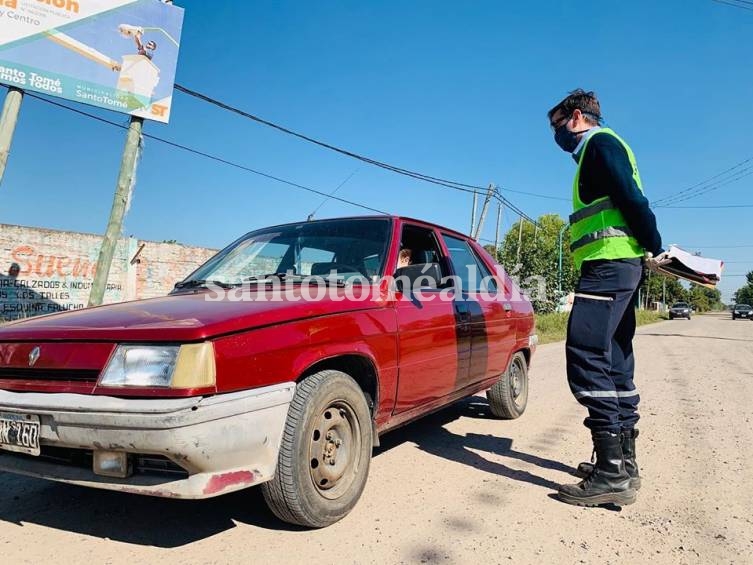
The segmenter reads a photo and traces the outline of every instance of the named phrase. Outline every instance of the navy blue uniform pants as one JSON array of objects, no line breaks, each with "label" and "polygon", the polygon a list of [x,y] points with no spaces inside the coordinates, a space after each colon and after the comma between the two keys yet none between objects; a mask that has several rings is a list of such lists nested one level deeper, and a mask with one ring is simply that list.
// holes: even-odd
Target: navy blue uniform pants
[{"label": "navy blue uniform pants", "polygon": [[635,309],[637,294],[643,272],[641,259],[587,261],[583,263],[568,326],[566,347],[567,373],[570,388],[576,399],[587,408],[589,414],[583,423],[592,430],[618,433],[622,429],[632,429],[639,418],[637,411],[640,398],[633,382],[634,362],[632,342],[636,328]]}]

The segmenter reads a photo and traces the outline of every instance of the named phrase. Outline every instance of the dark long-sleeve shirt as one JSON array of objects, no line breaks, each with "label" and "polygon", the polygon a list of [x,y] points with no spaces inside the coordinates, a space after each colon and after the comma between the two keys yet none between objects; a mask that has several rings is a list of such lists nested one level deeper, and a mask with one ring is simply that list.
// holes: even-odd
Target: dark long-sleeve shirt
[{"label": "dark long-sleeve shirt", "polygon": [[624,146],[612,135],[594,132],[586,146],[580,176],[580,198],[587,205],[598,198],[609,196],[616,207],[621,211],[630,229],[638,241],[646,250],[658,255],[662,250],[661,236],[657,228],[656,219],[650,208],[648,199],[644,196],[633,178],[633,169]]}]

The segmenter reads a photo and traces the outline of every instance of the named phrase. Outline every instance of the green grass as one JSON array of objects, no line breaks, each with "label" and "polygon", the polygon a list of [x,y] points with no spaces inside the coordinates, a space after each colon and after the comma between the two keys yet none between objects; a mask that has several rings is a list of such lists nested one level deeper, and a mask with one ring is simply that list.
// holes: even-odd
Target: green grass
[{"label": "green grass", "polygon": [[[551,314],[536,314],[536,326],[540,344],[555,342],[565,340],[569,313],[553,313]],[[667,319],[666,316],[655,311],[639,310],[637,313],[637,325],[643,325],[658,322]]]}]

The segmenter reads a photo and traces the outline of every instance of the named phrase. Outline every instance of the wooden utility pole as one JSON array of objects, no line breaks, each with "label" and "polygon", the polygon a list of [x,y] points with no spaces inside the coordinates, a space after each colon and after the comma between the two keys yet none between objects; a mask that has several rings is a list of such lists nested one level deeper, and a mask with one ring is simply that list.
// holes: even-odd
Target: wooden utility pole
[{"label": "wooden utility pole", "polygon": [[23,97],[23,91],[14,87],[9,87],[0,117],[0,185],[3,179],[20,110]]},{"label": "wooden utility pole", "polygon": [[502,203],[498,203],[497,217],[496,221],[495,240],[495,259],[499,260],[499,244],[500,230],[502,215]]},{"label": "wooden utility pole", "polygon": [[473,202],[471,218],[471,225],[470,229],[469,234],[472,238],[474,232],[475,226],[476,214],[478,194],[474,189],[473,196]]},{"label": "wooden utility pole", "polygon": [[128,131],[114,199],[106,232],[100,250],[95,277],[90,294],[88,307],[97,306],[102,304],[115,250],[122,231],[123,220],[131,197],[136,169],[142,146],[142,138],[143,118],[132,116]]},{"label": "wooden utility pole", "polygon": [[490,202],[493,195],[496,189],[495,184],[490,184],[487,190],[487,192],[481,212],[478,223],[475,228],[473,239],[478,240],[481,234]]},{"label": "wooden utility pole", "polygon": [[666,275],[662,280],[663,285],[662,294],[663,292],[662,301],[662,311],[666,311],[666,305],[667,307],[666,298]]},{"label": "wooden utility pole", "polygon": [[521,249],[522,245],[523,223],[523,219],[522,214],[519,219],[519,236],[517,254],[517,263],[521,262],[520,261]]}]

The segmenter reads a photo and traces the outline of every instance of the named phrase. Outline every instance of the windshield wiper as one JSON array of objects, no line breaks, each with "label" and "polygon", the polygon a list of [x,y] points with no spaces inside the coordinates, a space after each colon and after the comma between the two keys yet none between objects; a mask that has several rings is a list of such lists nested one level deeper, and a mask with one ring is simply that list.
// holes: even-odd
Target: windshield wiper
[{"label": "windshield wiper", "polygon": [[336,278],[318,275],[310,276],[305,276],[293,274],[289,274],[284,272],[278,272],[261,275],[248,277],[242,280],[245,282],[272,282],[272,278],[277,278],[281,281],[285,282],[289,281],[295,283],[303,283],[315,281],[322,281],[328,286],[332,286],[343,287],[347,286],[346,281],[340,278]]},{"label": "windshield wiper", "polygon": [[276,272],[255,276],[245,277],[242,282],[247,282],[268,281],[273,278],[277,278],[281,281],[289,280],[294,281],[298,281],[302,280],[302,276],[298,275],[289,274],[284,272]]},{"label": "windshield wiper", "polygon": [[313,276],[308,280],[313,280],[322,281],[329,286],[336,286],[342,288],[348,286],[348,283],[342,278],[318,276]]},{"label": "windshield wiper", "polygon": [[225,289],[232,289],[233,285],[220,281],[216,280],[196,279],[191,280],[178,282],[174,286],[175,289],[188,289],[192,288],[205,287],[211,284],[219,287]]}]

